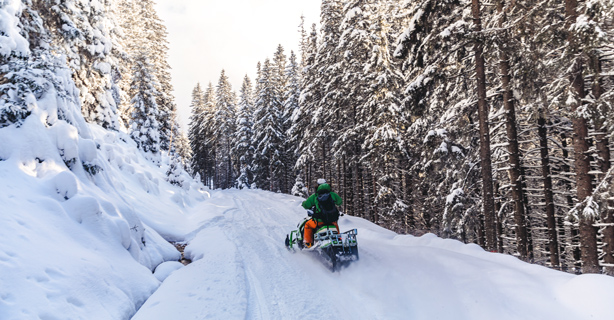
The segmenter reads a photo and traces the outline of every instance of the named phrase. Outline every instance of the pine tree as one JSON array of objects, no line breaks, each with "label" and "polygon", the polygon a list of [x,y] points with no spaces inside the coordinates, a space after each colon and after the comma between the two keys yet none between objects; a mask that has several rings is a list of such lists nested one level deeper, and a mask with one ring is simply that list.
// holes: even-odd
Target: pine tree
[{"label": "pine tree", "polygon": [[[215,101],[215,90],[210,82],[201,100],[202,108],[197,117],[193,110],[194,124],[192,127],[191,146],[194,151],[194,158],[193,165],[195,172],[198,167],[198,172],[203,182],[207,185],[212,188],[216,179],[216,156],[215,119],[216,104]],[[195,134],[198,134],[198,138],[194,138]]]},{"label": "pine tree", "polygon": [[378,207],[381,218],[390,219],[395,222],[399,220],[407,206],[402,199],[400,184],[400,174],[401,168],[398,161],[407,161],[406,147],[403,141],[404,130],[409,124],[407,115],[403,110],[399,92],[402,76],[392,64],[387,36],[388,27],[382,6],[377,4],[373,6],[367,5],[362,8],[363,12],[372,13],[368,26],[367,32],[372,35],[373,43],[362,43],[363,47],[373,48],[364,64],[364,70],[368,72],[366,79],[366,85],[371,89],[365,98],[364,105],[359,107],[370,116],[365,119],[367,133],[364,144],[365,148],[365,157],[371,160],[371,165],[377,178],[378,192],[374,200]]},{"label": "pine tree", "polygon": [[[54,54],[49,45],[53,39],[42,17],[32,4],[11,0],[0,4],[1,16],[5,19],[0,26],[1,37],[5,40],[0,55],[0,128],[14,124],[19,126],[24,119],[28,117],[35,108],[45,108],[48,104],[44,103],[39,105],[37,101],[52,99],[57,103],[51,108],[46,111],[47,115],[46,120],[49,125],[53,125],[57,120],[63,120],[76,127],[82,137],[89,137],[79,106],[79,92],[73,81],[71,71],[64,67],[67,61],[62,57]],[[12,29],[16,26],[21,32],[15,33]]]},{"label": "pine tree", "polygon": [[320,94],[316,61],[317,45],[318,43],[317,30],[314,23],[308,41],[305,54],[306,60],[300,75],[300,85],[299,108],[294,111],[291,118],[292,124],[288,132],[289,140],[294,146],[294,152],[297,159],[295,166],[295,170],[302,170],[305,181],[310,181],[311,175],[311,169],[315,157],[310,147],[311,141],[313,141],[312,135],[315,129],[314,127],[310,125],[315,105],[320,99]]},{"label": "pine tree", "polygon": [[183,171],[184,172],[182,163],[181,162],[181,158],[177,156],[173,156],[170,162],[169,167],[166,173],[167,178],[166,179],[169,183],[182,187],[184,186],[185,182],[182,176]]},{"label": "pine tree", "polygon": [[116,81],[120,91],[119,93],[118,116],[124,127],[129,127],[130,119],[132,111],[130,110],[131,106],[129,94],[132,74],[132,58],[139,50],[138,40],[141,33],[139,28],[140,22],[138,11],[134,0],[121,0],[114,2],[119,34],[115,38],[118,43],[114,43],[113,49],[119,62],[116,68],[115,76],[117,77]]},{"label": "pine tree", "polygon": [[281,131],[280,114],[282,106],[273,81],[273,71],[271,68],[270,60],[266,59],[261,71],[260,86],[260,91],[254,109],[254,119],[253,142],[255,150],[253,163],[252,167],[255,175],[254,180],[257,187],[275,191],[279,190],[279,178],[282,173],[281,153],[280,151],[283,135]]},{"label": "pine tree", "polygon": [[252,162],[254,150],[252,143],[252,127],[253,103],[252,99],[253,95],[251,82],[249,78],[245,76],[240,93],[240,99],[237,110],[236,129],[233,140],[233,148],[232,153],[238,161],[238,168],[239,176],[236,182],[237,186],[241,189],[250,188],[253,180],[253,174],[250,167]]},{"label": "pine tree", "polygon": [[216,157],[216,173],[217,179],[215,186],[223,189],[230,188],[234,185],[234,180],[233,165],[231,153],[232,145],[232,136],[235,131],[236,111],[236,97],[229,82],[224,70],[222,70],[215,92],[215,111],[213,115],[214,130],[213,131],[213,141],[215,141]]},{"label": "pine tree", "polygon": [[285,107],[286,107],[285,103],[288,87],[288,74],[286,70],[287,61],[283,48],[280,44],[275,52],[273,62],[271,66],[272,70],[272,81],[275,88],[274,92],[278,95],[277,99],[281,104],[279,108],[279,113],[278,117],[280,134],[279,158],[280,166],[276,184],[282,193],[288,193],[290,190],[288,175],[289,177],[289,156],[290,150],[286,147],[290,147],[286,143],[286,133],[289,128],[288,123],[288,119],[290,114],[286,112]]},{"label": "pine tree", "polygon": [[[155,87],[157,91],[156,98],[159,109],[158,121],[160,126],[160,136],[161,150],[168,151],[173,149],[172,140],[173,134],[177,134],[178,125],[176,120],[177,112],[172,93],[173,89],[171,84],[170,69],[168,62],[168,44],[166,27],[158,16],[154,6],[154,2],[150,0],[139,1],[129,0],[122,0],[117,3],[118,17],[118,23],[123,30],[122,34],[123,38],[121,42],[123,51],[121,55],[122,64],[118,68],[118,87],[125,89],[131,80],[129,76],[124,75],[123,69],[131,67],[136,56],[141,52],[145,51],[153,67],[153,71],[158,81]],[[128,104],[124,100],[120,105],[120,116],[124,119],[128,119],[131,112]]]},{"label": "pine tree", "polygon": [[[282,130],[284,134],[283,146],[284,154],[283,162],[284,164],[284,178],[287,182],[285,183],[290,183],[291,179],[296,176],[294,166],[296,164],[297,158],[295,153],[296,143],[291,140],[293,121],[293,115],[299,111],[300,107],[299,101],[300,99],[300,72],[298,64],[297,66],[296,56],[292,50],[291,52],[288,64],[286,68],[286,74],[288,81],[285,92],[286,92],[285,99],[283,104],[282,125]],[[290,191],[289,187],[286,191]]]},{"label": "pine tree", "polygon": [[309,197],[309,195],[307,191],[307,188],[304,183],[300,175],[297,175],[295,182],[291,191],[291,194],[294,196],[305,198],[305,199]]},{"label": "pine tree", "polygon": [[189,125],[188,137],[190,141],[190,147],[194,157],[191,163],[191,167],[194,174],[199,174],[202,179],[206,177],[205,171],[207,165],[206,161],[207,155],[206,142],[206,138],[203,130],[203,126],[206,116],[204,96],[203,91],[198,83],[192,91],[191,113]]},{"label": "pine tree", "polygon": [[117,130],[119,126],[117,108],[117,102],[114,97],[118,97],[112,77],[112,72],[118,62],[112,54],[112,30],[115,26],[110,2],[94,3],[71,0],[63,1],[59,3],[52,0],[42,0],[34,6],[49,9],[40,11],[47,28],[52,31],[52,44],[55,50],[66,55],[68,64],[73,72],[73,78],[80,91],[80,97],[83,114],[88,121],[97,123],[104,127]]},{"label": "pine tree", "polygon": [[404,107],[413,120],[407,129],[405,139],[407,144],[412,146],[410,153],[416,155],[406,166],[407,173],[404,179],[405,201],[411,204],[406,220],[419,228],[436,232],[442,227],[447,228],[446,223],[441,215],[448,204],[448,199],[461,187],[465,202],[463,210],[450,210],[456,217],[448,220],[456,223],[449,232],[466,240],[485,245],[483,224],[474,205],[482,202],[479,188],[468,188],[479,184],[480,177],[476,172],[476,163],[480,158],[476,151],[477,147],[476,112],[475,104],[476,98],[472,76],[474,68],[470,64],[471,59],[467,44],[472,41],[469,21],[471,17],[464,16],[463,5],[458,1],[427,1],[406,2],[407,28],[399,37],[394,55],[398,58],[404,58],[403,69],[405,73]]},{"label": "pine tree", "polygon": [[192,173],[190,166],[191,162],[192,162],[193,156],[192,150],[190,145],[190,141],[184,132],[180,130],[176,136],[176,154],[180,159],[182,167],[189,173]]},{"label": "pine tree", "polygon": [[338,48],[341,35],[340,27],[343,5],[340,0],[323,0],[321,7],[321,26],[322,40],[317,49],[315,65],[318,71],[320,98],[313,113],[312,124],[316,129],[315,138],[310,144],[311,151],[316,157],[316,171],[322,177],[332,179],[334,165],[332,159],[332,144],[337,138],[338,125],[336,121],[337,110],[341,105],[341,97],[339,89],[341,83],[340,79],[342,71],[339,67],[339,61],[344,53]]},{"label": "pine tree", "polygon": [[151,61],[155,67],[155,73],[158,80],[158,86],[156,87],[158,94],[156,98],[159,108],[158,121],[160,125],[160,134],[161,150],[170,150],[172,141],[173,132],[177,134],[175,117],[177,112],[172,93],[173,89],[171,84],[170,67],[168,63],[168,48],[167,31],[165,26],[155,10],[153,0],[138,1],[142,8],[142,17],[144,20],[144,37],[142,41],[146,41],[145,45],[147,46]]},{"label": "pine tree", "polygon": [[[0,3],[0,16],[3,17],[3,22],[0,26],[0,36],[3,40],[0,52],[0,128],[14,124],[20,124],[33,111],[32,100],[34,92],[42,93],[43,89],[38,83],[37,79],[32,72],[37,68],[28,68],[30,58],[38,60],[30,49],[30,45],[34,48],[44,43],[37,43],[30,38],[30,32],[24,32],[24,24],[36,23],[38,14],[31,20],[27,19],[24,13],[25,8],[21,2],[13,0]],[[39,25],[31,25],[28,31],[39,31],[38,37],[49,39],[49,36],[40,23]],[[10,29],[15,26],[19,27],[22,32],[17,34]]]},{"label": "pine tree", "polygon": [[153,72],[153,68],[144,52],[136,57],[134,64],[131,91],[132,101],[131,132],[131,136],[137,144],[138,148],[147,153],[151,153],[154,158],[159,154],[160,148],[159,125],[157,121],[158,112],[158,106],[155,99],[157,92],[154,85],[157,81]]},{"label": "pine tree", "polygon": [[300,36],[299,45],[299,52],[300,56],[299,67],[302,70],[305,66],[307,59],[307,55],[309,44],[309,40],[307,31],[305,29],[305,19],[304,15],[301,15],[301,22],[299,25],[299,32]]},{"label": "pine tree", "polygon": [[[588,136],[588,121],[581,113],[581,108],[586,95],[583,73],[585,67],[580,54],[582,50],[580,39],[576,38],[577,32],[568,32],[569,53],[572,57],[571,65],[567,74],[571,88],[568,101],[571,108],[573,127],[573,140],[575,157],[574,161],[576,180],[577,196],[579,201],[583,201],[591,196],[593,191],[592,180],[590,173],[590,166]],[[580,240],[582,247],[583,272],[590,273],[600,273],[597,244],[597,232],[594,226],[596,212],[589,207],[580,213]],[[566,29],[571,31],[578,19],[577,1],[573,0],[565,0]]]}]

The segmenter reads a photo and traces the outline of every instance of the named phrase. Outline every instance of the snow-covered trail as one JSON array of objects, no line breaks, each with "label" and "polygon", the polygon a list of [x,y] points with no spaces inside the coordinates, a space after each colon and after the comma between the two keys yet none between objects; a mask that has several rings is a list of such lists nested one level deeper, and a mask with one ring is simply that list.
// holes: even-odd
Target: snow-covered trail
[{"label": "snow-covered trail", "polygon": [[299,198],[266,192],[230,190],[212,193],[212,198],[197,206],[191,218],[195,230],[186,237],[191,242],[185,252],[195,261],[170,275],[132,319],[297,319],[327,316],[342,319],[603,319],[611,319],[614,309],[608,301],[614,298],[614,279],[606,276],[575,276],[524,263],[512,257],[484,252],[479,247],[428,235],[422,237],[400,236],[356,217],[341,217],[340,224],[342,231],[357,227],[360,261],[339,272],[331,273],[319,260],[305,254],[288,252],[282,243],[286,235],[304,215]]}]

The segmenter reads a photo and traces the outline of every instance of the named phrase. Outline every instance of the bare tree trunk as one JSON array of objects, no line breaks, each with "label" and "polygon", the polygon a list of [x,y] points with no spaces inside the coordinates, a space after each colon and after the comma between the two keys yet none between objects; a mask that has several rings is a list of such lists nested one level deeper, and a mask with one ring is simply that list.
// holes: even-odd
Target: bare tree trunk
[{"label": "bare tree trunk", "polygon": [[408,234],[410,229],[412,230],[415,229],[414,214],[414,208],[412,204],[412,199],[411,195],[413,190],[412,186],[411,175],[408,171],[409,171],[409,163],[405,168],[403,175],[403,198],[405,203],[408,207],[405,211],[405,220],[404,218],[405,226],[405,234]]},{"label": "bare tree trunk", "polygon": [[[571,236],[571,240],[572,254],[574,263],[574,267],[579,270],[581,267],[581,253],[579,241],[579,230],[573,224],[570,227]],[[569,159],[570,157],[568,150],[567,138],[565,134],[561,134],[561,141],[563,157],[564,160]],[[574,204],[573,198],[569,193],[567,196],[567,205],[569,208],[573,208]],[[569,165],[563,163],[562,170],[567,173],[571,175],[571,169]],[[573,188],[571,184],[568,180],[562,180],[567,187],[568,192]]]},{"label": "bare tree trunk", "polygon": [[486,247],[486,238],[484,229],[484,221],[483,217],[481,217],[478,219],[479,223],[477,227],[478,243],[481,247]]},{"label": "bare tree trunk", "polygon": [[334,163],[332,160],[333,153],[332,150],[332,145],[330,145],[329,148],[329,155],[327,156],[331,157],[328,167],[329,171],[327,175],[327,179],[331,179],[329,180],[334,181],[336,180],[336,177],[334,175],[334,166],[333,168]]},{"label": "bare tree trunk", "polygon": [[356,214],[358,216],[364,218],[366,217],[365,198],[365,194],[363,184],[363,175],[364,175],[361,162],[358,159],[360,158],[361,150],[359,142],[355,139],[353,142],[354,151],[354,155],[356,159],[356,163],[354,165],[354,179],[353,183],[354,187],[354,191]]},{"label": "bare tree trunk", "polygon": [[377,179],[372,169],[371,177],[372,179],[372,199],[370,207],[371,207],[372,218],[372,222],[376,224],[377,224],[379,220],[379,216],[378,207],[379,206],[375,205],[374,201],[377,195]]},{"label": "bare tree trunk", "polygon": [[[524,192],[523,202],[525,209],[526,216],[525,223],[527,231],[527,248],[528,256],[527,254],[528,261],[533,261],[534,257],[533,235],[531,231],[531,226],[532,224],[530,211],[528,195]],[[521,177],[525,177],[526,175],[524,166],[523,168],[522,166],[520,171]],[[523,189],[526,189],[526,180],[522,180]]]},{"label": "bare tree trunk", "polygon": [[213,188],[218,188],[219,184],[218,177],[219,179],[217,164],[217,156],[215,156],[214,161],[214,169],[213,167],[214,173],[214,177]]},{"label": "bare tree trunk", "polygon": [[373,221],[373,215],[372,206],[374,202],[374,198],[372,197],[371,188],[370,184],[371,184],[370,176],[372,172],[372,168],[364,167],[362,173],[363,171],[362,184],[362,190],[365,196],[364,201],[365,210],[364,215],[365,219]]},{"label": "bare tree trunk", "polygon": [[[523,203],[524,193],[520,165],[520,155],[518,141],[514,100],[510,84],[509,63],[507,54],[503,49],[499,49],[499,65],[503,94],[503,101],[505,112],[506,131],[508,142],[509,164],[508,174],[510,179],[512,196],[515,207],[514,210],[514,218],[516,226],[517,249],[521,259],[527,260],[528,254],[527,248],[528,238],[525,217],[525,207]],[[498,22],[501,29],[505,20],[505,14],[503,11],[503,0],[498,0],[496,6],[501,18]]]},{"label": "bare tree trunk", "polygon": [[538,132],[540,143],[541,164],[542,170],[545,203],[546,205],[546,212],[548,232],[548,242],[550,253],[550,262],[553,267],[559,268],[560,264],[557,228],[555,216],[555,211],[553,191],[549,159],[548,140],[545,116],[540,113],[538,120]]},{"label": "bare tree trunk", "polygon": [[[485,246],[488,251],[497,251],[496,217],[494,210],[494,199],[491,156],[490,145],[489,124],[488,120],[489,114],[489,108],[486,102],[486,92],[485,63],[483,55],[483,45],[480,41],[476,41],[474,45],[477,87],[478,107],[480,130],[480,154],[482,178],[483,204],[484,218]],[[481,25],[480,4],[480,0],[472,0],[472,10],[473,20],[475,27],[474,32],[481,33]]]},{"label": "bare tree trunk", "polygon": [[354,172],[354,179],[353,184],[354,190],[353,195],[354,193],[354,199],[355,215],[359,217],[364,217],[364,206],[363,202],[364,200],[364,194],[361,187],[362,185],[362,175],[361,166],[358,162],[353,168]]},{"label": "bare tree trunk", "polygon": [[326,142],[324,138],[322,138],[322,160],[321,164],[322,172],[321,176],[318,177],[318,179],[321,178],[328,179],[330,178],[326,176],[327,161],[327,157]]},{"label": "bare tree trunk", "polygon": [[[603,121],[599,119],[595,119],[596,128],[595,129],[595,137],[597,153],[597,160],[600,172],[599,180],[604,179],[611,166],[610,157],[609,139],[607,137],[607,133],[603,125]],[[603,259],[606,264],[610,265],[614,265],[614,224],[614,210],[612,209],[614,202],[608,199],[605,204],[606,208],[603,212],[601,217],[604,223],[608,224],[603,230],[603,249],[604,255]],[[592,91],[595,100],[600,99],[604,91],[602,86],[601,75],[601,64],[600,57],[592,54],[591,61],[591,68],[594,73],[594,77]],[[605,267],[606,274],[614,275],[614,267]]]},{"label": "bare tree trunk", "polygon": [[[495,212],[497,215],[497,221],[496,225],[497,229],[497,248],[498,248],[497,252],[502,253],[504,252],[503,243],[503,233],[504,235],[503,227],[503,223],[501,217],[499,217],[499,215],[501,208],[501,203],[502,202],[499,201],[495,202]],[[499,190],[499,183],[495,181],[494,186],[495,198],[500,198],[501,196],[498,190]]]},{"label": "bare tree trunk", "polygon": [[[578,201],[582,202],[592,194],[592,180],[589,173],[590,169],[590,161],[588,155],[589,146],[587,141],[588,135],[588,127],[586,119],[574,115],[572,120],[574,135],[573,133],[575,161],[575,169],[577,185],[577,193]],[[594,226],[594,217],[579,212],[580,219],[579,223],[580,231],[580,240],[582,248],[583,273],[600,273],[600,268],[598,259],[597,242],[597,232]],[[583,63],[579,58],[574,57],[573,65],[570,69],[569,78],[571,84],[571,88],[576,99],[571,111],[575,113],[585,97],[585,92],[583,74]],[[565,0],[565,4],[567,27],[576,21],[577,15],[576,10],[577,0]],[[569,40],[572,51],[575,55],[580,51],[574,42],[571,34],[569,34]]]},{"label": "bare tree trunk", "polygon": [[228,168],[227,169],[227,173],[226,188],[231,188],[233,183],[233,177],[232,173],[233,169],[233,165],[231,155],[230,144],[230,140],[229,138],[228,144],[227,155],[228,159],[227,164]]},{"label": "bare tree trunk", "polygon": [[337,174],[334,180],[337,190],[339,190],[339,188],[342,188],[341,167],[342,168],[340,159],[337,159],[336,162]]},{"label": "bare tree trunk", "polygon": [[363,216],[366,220],[371,218],[371,209],[372,199],[367,185],[369,177],[369,172],[368,168],[362,168],[361,173],[361,180],[360,189],[362,193],[363,212]]},{"label": "bare tree trunk", "polygon": [[[313,178],[313,173],[312,175],[313,167],[313,166],[311,162],[310,161],[307,165],[307,177],[305,181],[306,187],[307,185],[308,191],[310,188],[308,187],[312,184]],[[309,194],[309,191],[308,192]]]},{"label": "bare tree trunk", "polygon": [[354,192],[355,191],[354,186],[354,181],[356,178],[354,175],[354,170],[349,168],[346,164],[345,168],[346,176],[345,174],[346,179],[346,183],[345,183],[347,191],[347,199],[343,199],[347,206],[347,212],[351,215],[356,215],[356,196]]}]

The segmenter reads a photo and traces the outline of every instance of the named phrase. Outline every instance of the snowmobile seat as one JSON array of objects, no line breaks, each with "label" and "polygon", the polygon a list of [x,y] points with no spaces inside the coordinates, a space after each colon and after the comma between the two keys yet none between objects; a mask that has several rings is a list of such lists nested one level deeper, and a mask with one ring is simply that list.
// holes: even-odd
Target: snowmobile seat
[{"label": "snowmobile seat", "polygon": [[335,226],[331,224],[331,225],[320,226],[314,234],[314,236],[317,235],[321,237],[325,237],[330,229],[330,232],[331,230],[333,234],[338,234],[338,233]]}]

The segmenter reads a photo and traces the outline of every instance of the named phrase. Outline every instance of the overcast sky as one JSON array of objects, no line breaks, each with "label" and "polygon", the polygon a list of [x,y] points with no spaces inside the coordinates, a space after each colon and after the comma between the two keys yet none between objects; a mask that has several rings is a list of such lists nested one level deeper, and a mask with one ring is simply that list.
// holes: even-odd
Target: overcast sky
[{"label": "overcast sky", "polygon": [[321,0],[158,0],[157,12],[168,28],[169,52],[169,62],[172,68],[172,81],[182,129],[186,130],[190,113],[191,92],[199,81],[204,89],[210,81],[216,86],[222,69],[226,71],[234,90],[238,93],[245,74],[254,82],[257,62],[263,62],[267,57],[272,58],[278,44],[283,45],[287,58],[292,49],[298,54],[300,16],[304,14],[306,30],[310,30],[312,23],[319,23]]}]

